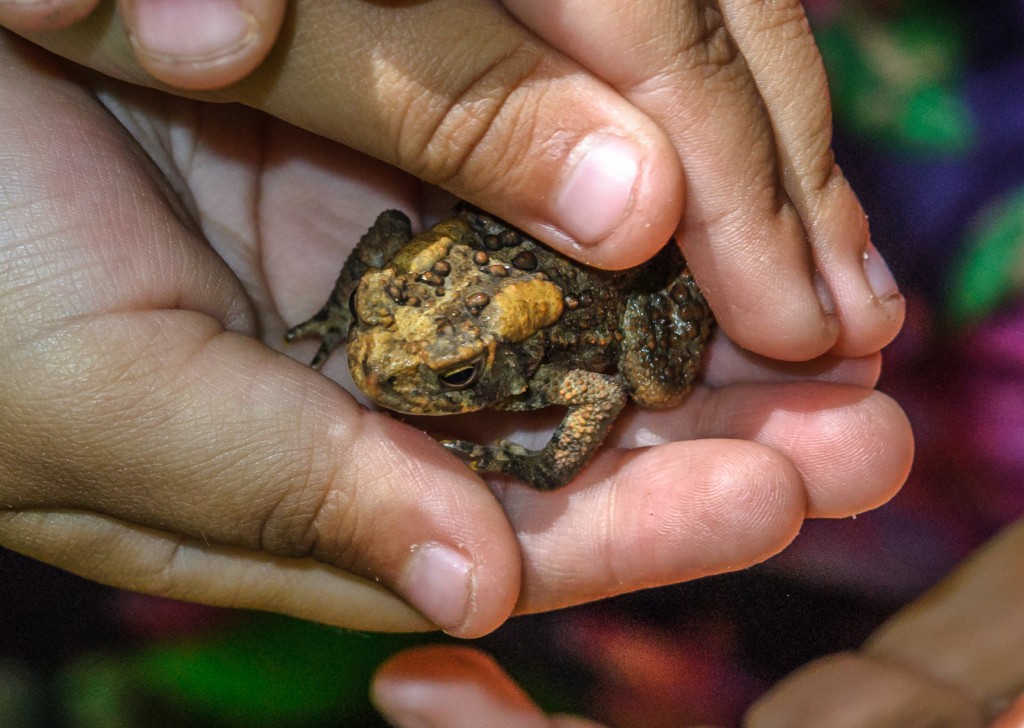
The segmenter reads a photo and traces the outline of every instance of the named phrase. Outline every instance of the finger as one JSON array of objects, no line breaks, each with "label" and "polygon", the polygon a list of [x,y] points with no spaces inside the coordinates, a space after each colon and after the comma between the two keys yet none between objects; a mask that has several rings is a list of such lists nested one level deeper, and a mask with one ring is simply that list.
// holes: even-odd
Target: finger
[{"label": "finger", "polygon": [[762,561],[782,549],[796,535],[805,514],[804,491],[798,474],[786,458],[757,443],[722,440],[674,443],[655,448],[630,451],[605,449],[569,487],[543,494],[516,483],[502,481],[493,485],[519,537],[524,559],[523,591],[517,610],[524,612],[544,611],[643,588],[669,584],[744,567]]},{"label": "finger", "polygon": [[678,3],[667,0],[642,4],[619,2],[603,4],[599,12],[581,0],[562,0],[554,3],[531,0],[508,0],[504,3],[529,27],[607,81],[660,123],[670,136],[685,169],[688,189],[686,213],[680,231],[681,243],[723,328],[741,345],[774,359],[813,359],[833,346],[839,327],[828,306],[818,298],[801,218],[780,182],[773,127],[744,56],[728,32],[724,16],[713,2]]},{"label": "finger", "polygon": [[[135,423],[147,418],[124,404],[124,399],[144,399],[131,387],[104,405],[121,409],[121,426],[91,427],[89,445],[71,454],[12,439],[19,456],[3,458],[6,471],[18,487],[4,496],[12,511],[51,516],[17,530],[13,522],[0,526],[0,543],[103,583],[201,602],[271,609],[356,629],[423,628],[427,621],[457,636],[478,636],[495,628],[509,615],[518,585],[517,545],[494,500],[457,461],[435,464],[437,446],[419,433],[389,443],[369,426],[362,436],[346,442],[344,428],[322,421],[311,429],[274,407],[235,417],[238,426],[220,426],[200,447],[178,428],[203,433],[225,418],[225,400],[210,399],[209,410],[197,405],[188,392],[178,391],[175,406],[160,406],[159,397],[143,400],[149,417],[166,419],[168,423],[144,435]],[[381,599],[379,591],[367,594],[367,581],[380,584],[415,607],[426,621],[391,603],[385,616],[358,610]],[[75,416],[52,433],[64,444],[79,439]],[[36,421],[13,422],[29,437],[46,437],[50,432]],[[91,518],[56,518],[67,510],[86,512]],[[57,473],[42,464],[50,458],[63,464]],[[83,416],[101,422],[101,414],[90,408]],[[20,409],[36,403],[21,398],[12,404]],[[401,463],[389,463],[385,455],[403,454]],[[38,407],[39,417],[53,417],[52,410]],[[244,393],[221,386],[225,397]],[[324,593],[311,602],[302,602],[318,589]],[[301,592],[290,591],[298,579],[305,586]],[[328,602],[328,595],[341,595],[343,600]],[[311,458],[309,444],[322,455]],[[244,593],[258,579],[260,586]],[[295,439],[283,435],[289,427]]]},{"label": "finger", "polygon": [[[238,281],[200,238],[171,210],[150,166],[110,116],[84,91],[46,72],[45,63],[22,63],[10,54],[0,69],[6,100],[0,122],[4,158],[15,160],[0,181],[3,223],[0,327],[4,446],[0,453],[4,505],[10,512],[47,514],[37,534],[11,526],[0,535],[7,545],[119,585],[217,603],[235,598],[232,585],[253,577],[262,562],[270,585],[262,593],[289,589],[295,570],[270,568],[263,554],[312,570],[317,562],[382,584],[452,634],[471,636],[491,630],[508,616],[519,588],[518,545],[498,505],[479,481],[428,437],[383,415],[365,412],[332,382],[250,338],[255,326]],[[250,551],[254,559],[233,578],[197,580],[188,568],[147,570],[172,543],[210,550],[213,557]],[[108,549],[111,538],[96,538],[95,521],[73,521],[65,539],[57,512],[83,513],[123,527],[115,540],[133,544],[156,531],[148,559],[131,549]],[[345,610],[313,604],[307,608],[329,622]],[[340,572],[336,595],[351,578]],[[170,562],[189,552],[170,552]],[[211,590],[197,595],[197,583]]]},{"label": "finger", "polygon": [[816,47],[798,3],[768,4],[737,1],[720,3],[721,13],[710,4],[647,3],[641,13],[630,3],[605,3],[597,14],[576,0],[555,3],[511,0],[505,3],[529,27],[612,84],[667,129],[686,168],[690,196],[680,237],[725,329],[744,346],[777,359],[809,359],[837,343],[835,353],[856,357],[876,351],[894,336],[903,318],[903,304],[886,264],[870,244],[863,210],[833,160],[827,86]]},{"label": "finger", "polygon": [[[209,98],[240,101],[384,160],[501,216],[536,237],[596,266],[625,267],[647,259],[669,239],[680,217],[685,192],[678,158],[663,131],[617,92],[530,34],[495,4],[463,0],[438,0],[428,3],[339,3],[328,0],[301,0],[291,5],[282,40],[256,73]],[[151,83],[127,51],[117,18],[102,24],[95,15],[70,30],[32,38],[49,49],[112,75],[139,83]]]},{"label": "finger", "polygon": [[263,62],[280,32],[287,0],[120,0],[119,4],[129,40],[140,65],[157,80],[182,89],[200,90],[221,88],[242,79]]},{"label": "finger", "polygon": [[945,581],[884,624],[866,643],[865,652],[876,659],[889,661],[937,680],[959,686],[981,703],[992,706],[1004,704],[1018,695],[1021,687],[1020,646],[1024,640],[1024,618],[1020,609],[1024,596],[1024,568],[1020,556],[1024,541],[1024,524],[1020,521],[983,547]]},{"label": "finger", "polygon": [[856,358],[849,358],[826,355],[807,362],[784,362],[763,357],[740,347],[725,336],[718,335],[707,351],[702,382],[712,388],[721,388],[735,384],[750,383],[762,384],[804,381],[843,384],[870,389],[876,385],[881,371],[881,355],[877,354]]},{"label": "finger", "polygon": [[72,25],[85,17],[96,8],[101,0],[35,0],[31,2],[15,2],[0,2],[0,24],[17,33],[38,33],[62,29]]},{"label": "finger", "polygon": [[749,384],[729,386],[713,391],[698,390],[683,407],[672,411],[634,410],[628,412],[620,430],[624,435],[611,442],[622,447],[652,446],[692,438],[734,438],[756,441],[783,455],[796,469],[806,493],[808,517],[846,517],[870,510],[888,501],[905,482],[913,457],[913,436],[905,414],[893,400],[880,392],[844,385],[793,382],[782,384]]},{"label": "finger", "polygon": [[[496,503],[474,477],[428,438],[382,415],[367,414],[327,380],[239,335],[219,332],[213,323],[181,334],[178,315],[160,314],[104,317],[105,325],[81,325],[78,335],[54,335],[54,349],[37,349],[29,372],[69,383],[64,385],[21,383],[19,395],[8,400],[20,416],[4,424],[17,432],[3,466],[16,485],[4,502],[17,511],[81,510],[160,532],[152,548],[107,550],[102,539],[75,540],[75,534],[57,530],[35,536],[55,551],[35,555],[86,576],[122,586],[218,604],[235,595],[229,580],[206,579],[211,593],[196,593],[198,583],[184,567],[144,570],[157,559],[150,551],[177,538],[201,550],[247,549],[254,553],[249,575],[268,553],[305,570],[317,561],[383,584],[419,609],[430,621],[456,635],[479,635],[496,627],[509,613],[518,583],[517,545]],[[285,589],[291,578],[289,570],[264,569],[270,590]],[[346,606],[309,606],[325,622]],[[26,372],[25,363],[5,358],[6,372]],[[121,353],[112,356],[96,351],[93,338]],[[7,546],[22,551],[19,539],[4,535]],[[70,371],[53,362],[65,358],[75,363]],[[150,585],[137,579],[139,572],[151,575]],[[65,445],[80,442],[70,453]],[[247,581],[241,572],[232,581]]]},{"label": "finger", "polygon": [[[559,491],[542,494],[503,480],[494,485],[523,546],[524,588],[518,610],[541,611],[636,589],[673,583],[753,565],[787,546],[806,516],[848,516],[877,506],[892,496],[906,478],[910,459],[910,432],[901,410],[884,395],[845,386],[795,384],[782,387],[737,386],[731,392],[695,393],[699,399],[673,412],[631,411],[620,427],[626,435],[615,436],[574,483]],[[679,442],[680,434],[685,438],[727,437],[736,439],[697,439]]]},{"label": "finger", "polygon": [[727,25],[746,59],[772,123],[782,175],[783,187],[803,222],[817,271],[828,289],[843,328],[834,353],[851,356],[877,351],[894,337],[903,321],[904,302],[884,260],[871,244],[866,218],[854,192],[835,163],[831,149],[831,121],[826,74],[801,2],[794,0],[769,4],[748,0],[726,0],[722,5]]},{"label": "finger", "polygon": [[552,725],[532,701],[504,672],[491,657],[480,651],[465,647],[436,645],[405,650],[386,662],[375,674],[371,688],[371,698],[378,709],[392,725],[402,728],[414,728],[425,725],[440,726],[447,728],[475,728],[489,725],[513,728],[544,728]]},{"label": "finger", "polygon": [[[1019,556],[1024,530],[1020,525],[1010,528],[960,567],[951,577],[886,622],[868,641],[860,655],[834,656],[808,666],[784,681],[756,706],[751,715],[751,728],[769,728],[775,725],[793,725],[792,718],[809,714],[807,725],[814,725],[815,710],[829,711],[829,715],[842,715],[844,707],[858,702],[862,707],[851,714],[851,725],[904,726],[907,715],[929,717],[933,722],[959,726],[984,725],[983,715],[997,713],[1019,695],[1019,644],[1024,622],[1018,615],[1024,582]],[[1002,716],[1009,722],[1013,714]]]},{"label": "finger", "polygon": [[988,728],[1020,728],[1024,723],[1024,695],[1014,701],[1009,708],[1000,714],[996,721],[991,724]]},{"label": "finger", "polygon": [[[271,611],[357,630],[400,632],[427,630],[435,626],[421,614],[380,584],[322,563],[261,553],[244,548],[216,545],[202,538],[197,539],[149,528],[94,513],[63,510],[30,510],[0,513],[0,545],[105,584],[215,606]],[[97,554],[113,556],[98,560]]]},{"label": "finger", "polygon": [[752,728],[808,728],[826,725],[832,728],[901,728],[909,724],[957,726],[961,728],[980,728],[985,725],[980,709],[968,696],[950,685],[928,680],[894,665],[855,655],[833,655],[806,666],[777,685],[756,703],[747,714],[744,724]]}]

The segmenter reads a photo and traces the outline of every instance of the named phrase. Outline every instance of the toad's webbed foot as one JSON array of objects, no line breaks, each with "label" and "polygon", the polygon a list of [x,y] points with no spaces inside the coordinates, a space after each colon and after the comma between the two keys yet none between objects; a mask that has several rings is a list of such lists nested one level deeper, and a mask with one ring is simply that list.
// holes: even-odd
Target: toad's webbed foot
[{"label": "toad's webbed foot", "polygon": [[627,398],[625,386],[619,377],[582,370],[571,370],[554,383],[548,400],[551,404],[568,406],[567,414],[554,432],[551,439],[543,449],[534,451],[512,442],[504,441],[488,446],[461,440],[443,441],[443,445],[477,471],[507,473],[540,490],[552,490],[568,484],[591,459],[624,406]]},{"label": "toad's webbed foot", "polygon": [[545,450],[535,451],[509,441],[500,441],[491,446],[486,446],[463,440],[446,440],[441,443],[451,452],[457,455],[473,470],[484,472],[502,472],[513,476],[539,490],[552,490],[567,484],[585,462],[580,462],[578,467],[568,472],[557,472],[552,466],[551,458],[545,458]]},{"label": "toad's webbed foot", "polygon": [[335,349],[347,340],[351,319],[351,313],[347,304],[341,305],[332,297],[313,317],[289,329],[284,336],[286,342],[291,343],[299,339],[311,336],[319,336],[322,342],[310,364],[311,368],[319,370]]}]

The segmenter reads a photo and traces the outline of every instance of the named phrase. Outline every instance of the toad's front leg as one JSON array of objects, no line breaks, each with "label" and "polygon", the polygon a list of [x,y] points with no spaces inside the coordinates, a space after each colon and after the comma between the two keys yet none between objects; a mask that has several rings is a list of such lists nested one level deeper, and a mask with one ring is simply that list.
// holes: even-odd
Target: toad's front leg
[{"label": "toad's front leg", "polygon": [[321,344],[310,366],[318,371],[336,348],[347,340],[352,317],[349,304],[349,297],[357,286],[361,277],[371,268],[380,268],[412,239],[410,219],[403,213],[396,210],[387,210],[379,215],[372,227],[362,237],[355,247],[342,268],[329,298],[320,310],[309,319],[289,329],[285,334],[285,341],[289,343],[308,336],[320,336]]},{"label": "toad's front leg", "polygon": [[466,461],[473,470],[508,473],[540,490],[553,490],[569,483],[593,456],[628,399],[625,387],[620,377],[574,369],[552,384],[547,400],[549,404],[569,407],[566,415],[543,450],[534,451],[512,442],[502,441],[490,446],[459,440],[442,442],[445,446]]}]

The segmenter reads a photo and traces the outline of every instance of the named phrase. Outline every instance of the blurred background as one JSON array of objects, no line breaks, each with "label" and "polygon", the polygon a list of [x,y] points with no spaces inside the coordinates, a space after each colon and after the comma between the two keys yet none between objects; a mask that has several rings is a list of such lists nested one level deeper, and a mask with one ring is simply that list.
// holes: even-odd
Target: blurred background
[{"label": "blurred background", "polygon": [[[585,714],[616,728],[655,728],[698,724],[737,725],[744,709],[772,683],[816,656],[857,646],[886,617],[929,586],[986,539],[1024,514],[1024,93],[1024,0],[989,0],[979,3],[908,0],[808,0],[807,5],[832,83],[838,159],[869,213],[875,240],[909,298],[907,327],[887,352],[881,388],[899,400],[914,424],[919,451],[908,485],[889,505],[853,520],[809,522],[791,549],[757,568],[551,614],[514,620],[477,644],[491,653],[547,708]],[[382,726],[366,699],[370,674],[391,653],[437,636],[379,636],[343,631],[277,616],[214,609],[108,589],[0,549],[0,725],[9,728],[146,728],[150,726],[306,728]]]}]

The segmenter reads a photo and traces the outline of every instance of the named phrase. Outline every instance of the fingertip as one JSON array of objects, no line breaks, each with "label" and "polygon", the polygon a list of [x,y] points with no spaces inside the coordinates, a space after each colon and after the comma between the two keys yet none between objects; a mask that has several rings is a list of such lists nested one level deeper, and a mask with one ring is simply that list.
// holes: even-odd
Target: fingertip
[{"label": "fingertip", "polygon": [[[491,680],[504,677],[504,672],[492,657],[482,651],[467,646],[446,644],[432,644],[405,650],[390,658],[378,669],[374,677],[374,690],[385,688],[407,680],[470,680],[476,682],[482,677]],[[522,694],[515,690],[513,697],[517,698]]]},{"label": "fingertip", "polygon": [[553,212],[560,228],[584,245],[591,245],[609,236],[621,222],[631,204],[641,171],[643,149],[631,140],[617,136],[590,135],[569,154],[567,167],[555,199]]},{"label": "fingertip", "polygon": [[397,581],[397,591],[433,623],[453,636],[478,636],[470,625],[476,620],[477,564],[473,556],[458,547],[439,541],[430,541],[426,543],[414,544],[411,548],[411,555]]},{"label": "fingertip", "polygon": [[542,724],[540,711],[529,698],[504,672],[491,657],[480,651],[466,647],[447,645],[429,645],[403,651],[385,662],[374,676],[371,686],[371,700],[380,712],[395,725],[407,728],[429,725],[463,726],[496,725],[534,727]]},{"label": "fingertip", "polygon": [[96,8],[100,0],[36,0],[32,2],[0,2],[0,24],[12,31],[21,34],[50,32],[66,28],[84,18]]},{"label": "fingertip", "polygon": [[277,38],[284,18],[286,3],[282,0],[122,0],[121,9],[128,36],[139,62],[154,78],[177,88],[192,90],[210,90],[224,87],[244,78],[263,62]]},{"label": "fingertip", "polygon": [[[317,526],[319,531],[343,532],[348,543],[334,544],[334,552],[356,551],[363,557],[359,572],[377,577],[439,628],[455,638],[477,638],[494,630],[510,616],[518,597],[521,571],[518,542],[500,507],[484,483],[428,435],[385,414],[363,411],[364,422],[360,425],[358,439],[347,448],[349,452],[361,453],[353,474],[355,481],[344,486],[358,501],[346,509],[321,509],[329,517]],[[354,529],[344,521],[349,513],[358,524]]]},{"label": "fingertip", "polygon": [[864,417],[869,422],[878,424],[871,429],[875,434],[875,446],[867,445],[875,454],[874,466],[877,472],[878,487],[873,492],[874,500],[867,504],[867,509],[872,509],[883,505],[896,495],[908,478],[913,461],[915,449],[914,434],[909,418],[899,403],[885,393],[873,391],[868,404],[870,410]]},{"label": "fingertip", "polygon": [[855,193],[837,166],[816,203],[818,214],[808,227],[818,276],[833,303],[834,310],[841,324],[840,334],[830,352],[838,356],[857,357],[878,352],[895,338],[903,323],[905,312],[905,303],[897,282],[884,258],[872,243],[867,218]]},{"label": "fingertip", "polygon": [[556,186],[550,215],[552,228],[564,241],[554,240],[568,246],[567,252],[589,264],[604,268],[619,269],[640,264],[650,258],[670,240],[678,224],[683,209],[684,183],[674,150],[658,133],[630,138],[598,131],[587,136],[567,156]]},{"label": "fingertip", "polygon": [[574,483],[555,493],[536,494],[522,488],[508,488],[503,495],[505,508],[516,527],[524,553],[524,592],[518,610],[525,612],[548,610],[639,589],[666,585],[757,564],[781,550],[797,535],[805,514],[805,492],[799,473],[785,455],[759,443],[739,440],[709,439],[671,443],[637,450],[608,450],[597,456]]},{"label": "fingertip", "polygon": [[744,725],[750,728],[816,728],[820,726],[903,726],[910,715],[923,725],[946,725],[967,728],[980,728],[985,724],[980,710],[967,694],[946,683],[935,681],[886,661],[877,661],[857,653],[839,653],[822,658],[805,666],[776,685],[752,707],[745,717]]},{"label": "fingertip", "polygon": [[801,278],[796,268],[780,272],[773,282],[756,273],[724,270],[700,252],[689,256],[696,280],[702,288],[720,327],[740,347],[763,357],[782,362],[810,362],[829,352],[841,337],[841,322],[835,311],[828,292],[813,275],[805,279]]},{"label": "fingertip", "polygon": [[[660,132],[635,119],[614,118],[617,114],[631,116],[638,112],[623,109],[608,112],[611,118],[593,117],[592,112],[582,113],[575,120],[581,140],[556,151],[551,159],[541,155],[522,160],[511,174],[502,176],[495,186],[482,191],[465,189],[457,181],[449,190],[478,204],[546,244],[587,265],[616,270],[639,265],[655,255],[672,238],[682,213],[685,185],[677,155]],[[556,117],[545,115],[536,121],[536,126],[551,127],[551,136],[567,123],[562,114]],[[620,128],[608,131],[607,124],[620,122]]]},{"label": "fingertip", "polygon": [[[607,85],[568,60],[516,31],[504,40],[517,39],[516,45],[502,49],[499,37],[487,53],[498,57],[490,61],[505,76],[517,75],[513,83],[504,77],[497,91],[487,85],[488,116],[473,107],[479,90],[455,88],[460,103],[453,109],[447,96],[442,108],[433,97],[422,103],[428,108],[414,115],[414,125],[425,126],[438,105],[445,117],[427,130],[431,134],[401,152],[412,159],[395,159],[399,165],[498,216],[537,239],[586,264],[607,269],[620,269],[644,263],[668,242],[679,223],[685,195],[684,173],[678,154],[660,126]],[[466,76],[471,64],[452,73],[457,77]],[[416,129],[407,123],[412,138]]]},{"label": "fingertip", "polygon": [[847,291],[842,299],[841,316],[843,321],[842,332],[831,352],[840,356],[857,357],[879,351],[893,340],[901,329],[905,318],[905,300],[886,262],[874,245],[868,243],[858,262],[853,262],[848,266],[852,273],[846,285]]},{"label": "fingertip", "polygon": [[780,385],[739,385],[718,390],[715,394],[715,407],[730,436],[755,439],[785,454],[798,470],[806,493],[808,517],[823,518],[849,517],[878,507],[892,498],[906,480],[913,457],[913,436],[908,419],[899,404],[883,393],[860,386],[812,382],[791,382]]},{"label": "fingertip", "polygon": [[[794,384],[790,387],[802,387],[808,393],[802,399],[806,407],[813,407],[810,422],[805,407],[780,406],[765,429],[764,436],[781,448],[792,451],[808,488],[808,516],[818,518],[844,518],[875,509],[890,500],[906,482],[913,459],[914,447],[913,433],[907,416],[895,400],[878,391],[851,386],[827,386]],[[834,466],[837,459],[842,459],[843,467]],[[802,401],[798,396],[791,401]],[[803,431],[802,437],[794,434]]]},{"label": "fingertip", "polygon": [[[709,439],[696,441],[670,443],[651,450],[649,456],[659,458],[664,475],[661,483],[665,498],[675,500],[667,503],[664,512],[669,517],[662,526],[663,530],[678,520],[690,533],[691,544],[678,544],[680,554],[699,552],[701,557],[675,555],[692,561],[689,578],[730,571],[759,563],[783,550],[797,536],[807,514],[807,493],[801,474],[789,457],[777,449],[755,441],[728,439]],[[685,461],[685,471],[690,474],[685,496],[678,496],[680,463]],[[631,474],[637,488],[646,476],[647,468],[640,468]]]}]

